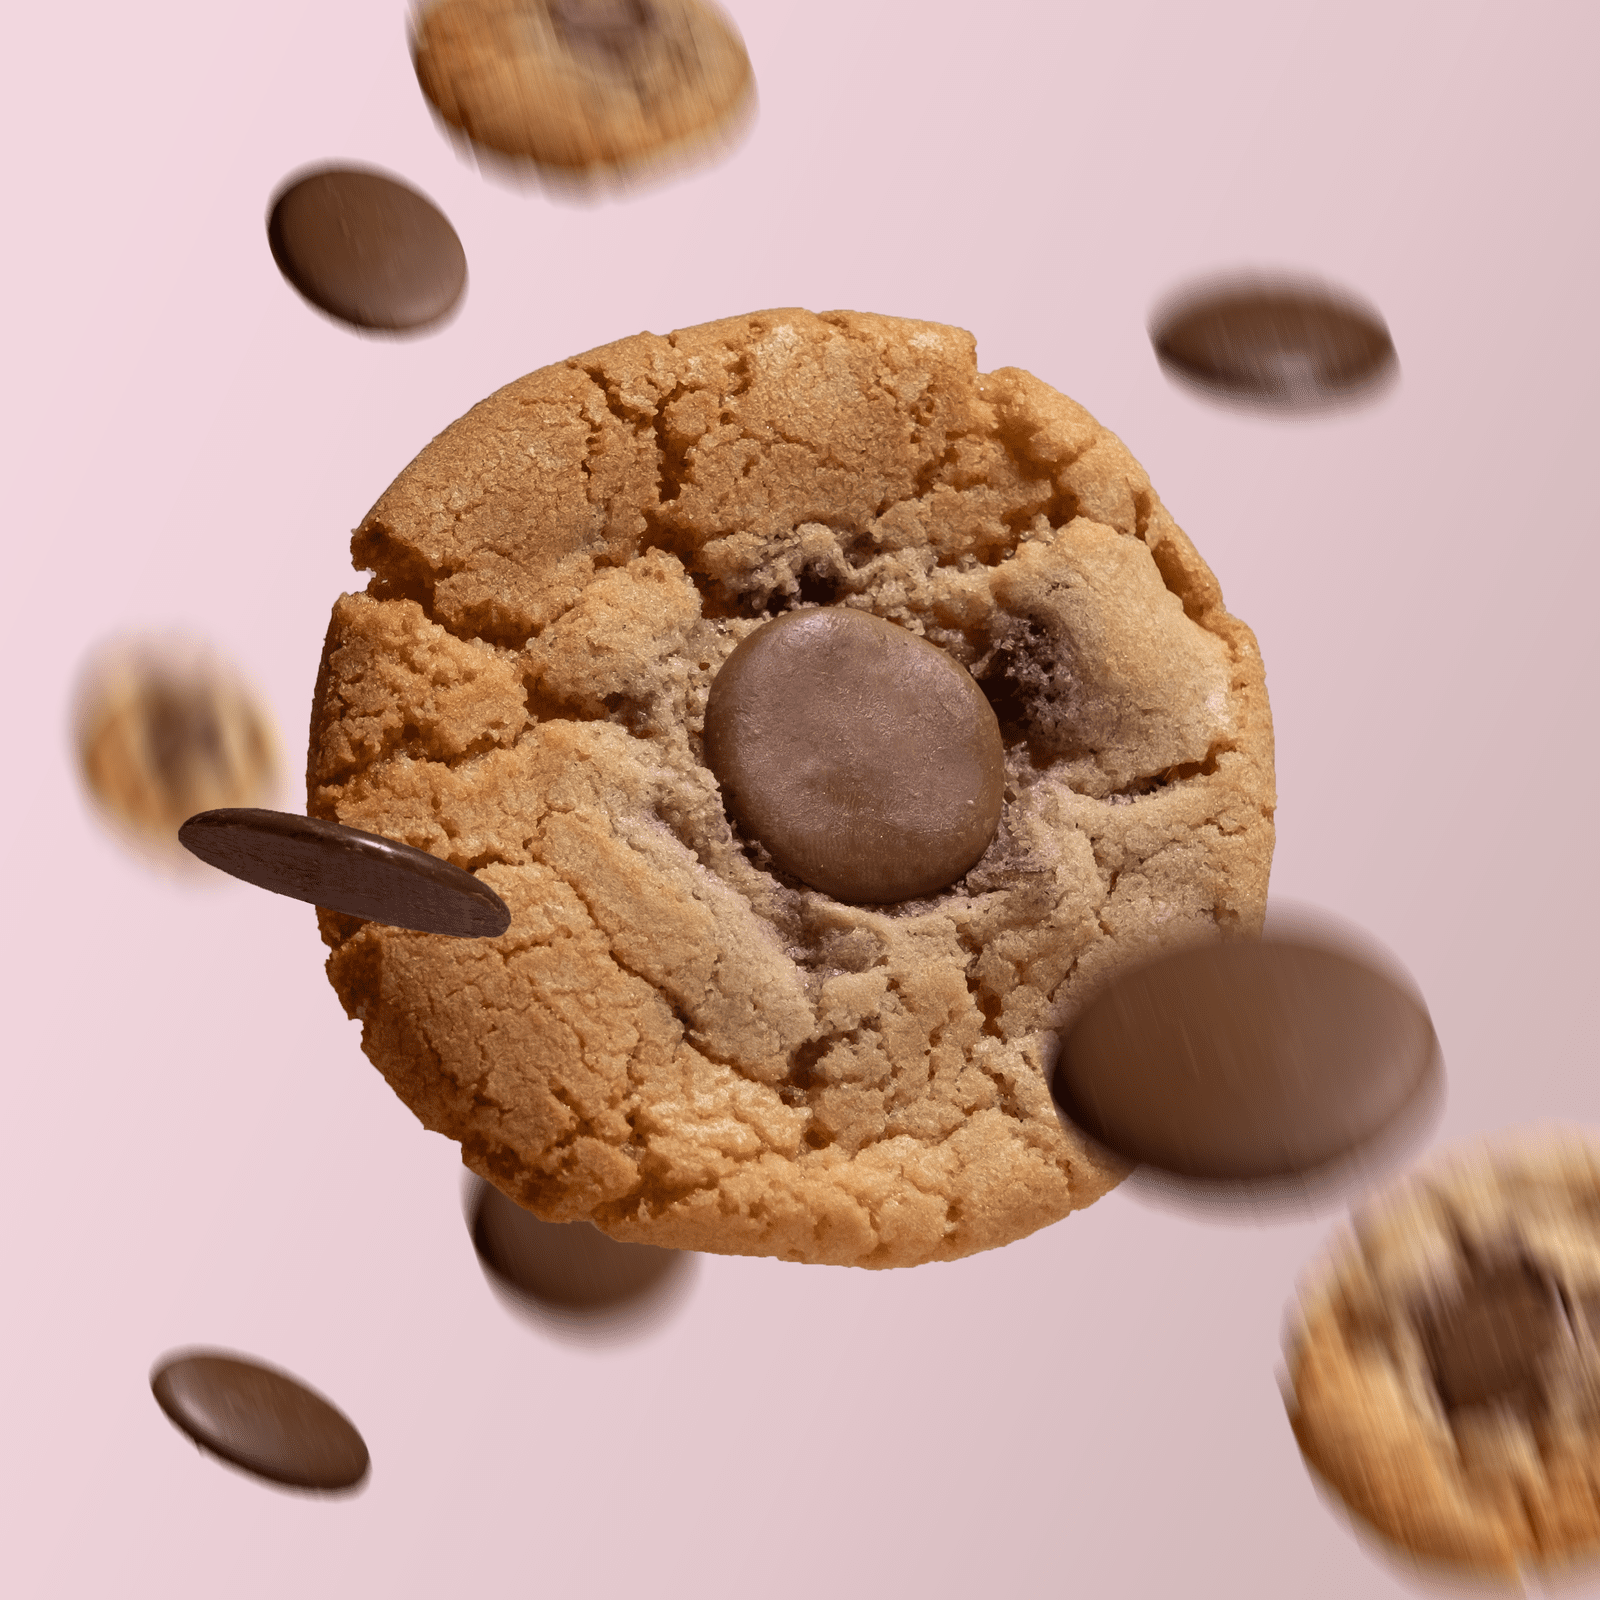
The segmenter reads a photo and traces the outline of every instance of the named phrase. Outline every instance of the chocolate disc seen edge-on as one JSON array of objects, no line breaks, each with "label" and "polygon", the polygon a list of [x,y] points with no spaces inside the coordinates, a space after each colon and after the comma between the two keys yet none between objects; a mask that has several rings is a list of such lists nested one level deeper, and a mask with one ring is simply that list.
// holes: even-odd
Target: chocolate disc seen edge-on
[{"label": "chocolate disc seen edge-on", "polygon": [[829,607],[786,613],[746,636],[719,669],[708,695],[704,721],[705,760],[721,786],[729,816],[767,849],[779,869],[846,903],[895,903],[938,892],[963,875],[984,855],[998,826],[1004,801],[1004,750],[997,718],[979,686],[949,654],[893,623],[856,609]]},{"label": "chocolate disc seen edge-on", "polygon": [[168,1418],[199,1445],[224,1460],[272,1482],[291,1487],[332,1492],[354,1488],[365,1478],[371,1462],[367,1446],[355,1426],[331,1403],[294,1378],[244,1358],[219,1351],[195,1351],[166,1359],[151,1376],[152,1393]]},{"label": "chocolate disc seen edge-on", "polygon": [[1397,370],[1396,352],[1389,331],[1378,314],[1319,285],[1264,281],[1218,284],[1189,291],[1157,316],[1150,335],[1160,363],[1169,375],[1216,395],[1278,409],[1314,409],[1354,398],[1384,382]]},{"label": "chocolate disc seen edge-on", "polygon": [[204,812],[188,819],[178,831],[181,844],[204,862],[260,888],[350,916],[410,930],[454,937],[498,937],[510,926],[510,910],[491,888],[463,869],[406,844],[329,821],[256,808],[230,808]]},{"label": "chocolate disc seen edge-on", "polygon": [[375,331],[410,332],[435,324],[457,304],[467,282],[466,256],[454,228],[433,203],[411,188],[380,173],[355,168],[328,168],[303,176],[280,193],[269,213],[268,237],[273,256],[286,279],[313,305],[348,324]]},{"label": "chocolate disc seen edge-on", "polygon": [[1181,1179],[1227,1183],[1296,1178],[1315,1173],[1378,1144],[1414,1110],[1437,1082],[1437,1042],[1426,1007],[1385,975],[1339,951],[1299,942],[1232,940],[1181,950],[1118,977],[1087,1006],[1063,1037],[1052,1085],[1057,1104],[1071,1121],[1116,1155]]}]

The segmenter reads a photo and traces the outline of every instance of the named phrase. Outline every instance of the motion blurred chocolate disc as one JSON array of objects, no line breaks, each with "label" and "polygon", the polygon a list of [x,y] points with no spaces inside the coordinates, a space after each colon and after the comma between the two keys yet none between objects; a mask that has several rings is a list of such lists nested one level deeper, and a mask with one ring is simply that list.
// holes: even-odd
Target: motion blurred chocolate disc
[{"label": "motion blurred chocolate disc", "polygon": [[1065,1035],[1052,1084],[1057,1102],[1069,1119],[1110,1151],[1181,1179],[1245,1183],[1313,1174],[1377,1144],[1430,1097],[1438,1082],[1438,1053],[1432,1023],[1420,999],[1347,951],[1305,943],[1230,941],[1183,950],[1120,977],[1088,1006]]},{"label": "motion blurred chocolate disc", "polygon": [[1277,280],[1235,280],[1193,289],[1174,299],[1156,318],[1151,329],[1152,344],[1168,375],[1217,397],[1281,410],[1314,410],[1356,399],[1391,378],[1397,369],[1395,347],[1381,316],[1353,298],[1321,285]]},{"label": "motion blurred chocolate disc", "polygon": [[454,307],[466,285],[467,269],[464,251],[453,226],[429,200],[404,184],[376,172],[349,168],[328,168],[301,178],[278,196],[269,216],[268,237],[274,258],[286,278],[312,305],[356,327],[387,331],[410,331],[436,323]]},{"label": "motion blurred chocolate disc", "polygon": [[457,937],[498,937],[510,926],[510,910],[494,891],[464,870],[409,845],[332,822],[274,811],[241,808],[208,811],[187,819],[178,833],[181,844],[204,862],[260,888],[347,915],[400,928]]},{"label": "motion blurred chocolate disc", "polygon": [[366,1475],[371,1461],[364,1440],[351,1422],[328,1401],[293,1378],[249,1360],[219,1352],[195,1352],[172,1358],[159,1366],[150,1380],[154,1396],[170,1420],[205,1450],[268,1481],[299,1488],[332,1491],[354,1488]]},{"label": "motion blurred chocolate disc", "polygon": [[635,1320],[660,1307],[679,1290],[695,1258],[683,1252],[615,1241],[588,1222],[549,1223],[521,1208],[492,1185],[478,1183],[471,1208],[472,1237],[481,1263],[496,1285],[533,1309],[548,1312],[568,1324]]}]

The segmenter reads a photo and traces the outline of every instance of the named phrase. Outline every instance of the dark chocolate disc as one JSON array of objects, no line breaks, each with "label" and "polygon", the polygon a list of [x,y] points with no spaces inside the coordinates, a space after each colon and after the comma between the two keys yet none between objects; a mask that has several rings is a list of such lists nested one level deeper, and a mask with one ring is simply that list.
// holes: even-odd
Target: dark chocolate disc
[{"label": "dark chocolate disc", "polygon": [[652,1246],[615,1241],[588,1222],[550,1223],[533,1215],[488,1183],[478,1183],[470,1217],[474,1245],[482,1265],[497,1287],[535,1310],[554,1313],[557,1320],[588,1325],[621,1320],[638,1321],[676,1294],[693,1264],[693,1255]]},{"label": "dark chocolate disc", "polygon": [[998,826],[1004,795],[1004,751],[997,719],[981,689],[950,655],[903,628],[855,609],[825,608],[788,613],[757,629],[732,652],[712,683],[705,714],[705,752],[731,817],[766,848],[780,869],[843,902],[892,903],[935,893],[959,879],[984,854]]},{"label": "dark chocolate disc", "polygon": [[1448,1411],[1502,1402],[1531,1412],[1542,1399],[1542,1362],[1564,1330],[1563,1314],[1553,1284],[1545,1275],[1527,1264],[1511,1264],[1475,1272],[1456,1297],[1423,1317],[1424,1342],[1439,1395]]},{"label": "dark chocolate disc", "polygon": [[241,808],[206,811],[188,819],[179,830],[179,842],[201,860],[260,888],[351,916],[411,930],[457,937],[498,937],[510,926],[510,911],[494,891],[464,870],[409,845],[329,821],[266,810]]},{"label": "dark chocolate disc", "polygon": [[429,200],[404,184],[374,171],[331,167],[300,178],[277,197],[269,215],[268,236],[274,258],[286,278],[312,305],[356,327],[387,331],[410,331],[436,323],[455,306],[465,287],[467,272],[464,250],[452,225]]},{"label": "dark chocolate disc", "polygon": [[1349,953],[1308,943],[1233,940],[1181,950],[1120,976],[1093,1000],[1066,1033],[1054,1074],[1054,1096],[1067,1117],[1110,1151],[1178,1178],[1227,1183],[1296,1178],[1349,1158],[1380,1141],[1416,1108],[1437,1081],[1437,1048],[1431,1021],[1421,1000]]},{"label": "dark chocolate disc", "polygon": [[169,1419],[199,1445],[225,1460],[272,1482],[299,1488],[330,1491],[350,1489],[365,1479],[370,1462],[367,1446],[353,1424],[328,1401],[288,1375],[243,1358],[219,1352],[193,1352],[165,1360],[152,1375],[152,1392]]},{"label": "dark chocolate disc", "polygon": [[1278,409],[1317,409],[1356,397],[1391,377],[1397,366],[1394,344],[1380,315],[1322,285],[1265,281],[1219,283],[1181,296],[1159,314],[1150,332],[1158,358],[1169,375],[1219,396]]}]

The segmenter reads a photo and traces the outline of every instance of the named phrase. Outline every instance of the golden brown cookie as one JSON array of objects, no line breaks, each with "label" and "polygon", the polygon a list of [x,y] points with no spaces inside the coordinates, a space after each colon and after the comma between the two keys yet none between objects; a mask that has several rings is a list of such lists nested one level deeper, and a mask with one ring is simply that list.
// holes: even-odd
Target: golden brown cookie
[{"label": "golden brown cookie", "polygon": [[731,20],[707,0],[437,0],[417,14],[413,40],[414,62],[423,91],[445,121],[484,149],[567,173],[647,169],[719,144],[743,129],[754,109],[755,83],[744,45]]},{"label": "golden brown cookie", "polygon": [[[466,1164],[547,1220],[590,1218],[613,1237],[689,1249],[885,1268],[958,1257],[1012,1241],[1091,1202],[1122,1175],[1061,1129],[1048,1091],[1055,1031],[1117,962],[1175,941],[1260,930],[1273,842],[1272,728],[1257,645],[1126,449],[1079,406],[1019,369],[979,374],[971,335],[940,325],[870,315],[776,310],[613,344],[529,375],[485,400],[422,451],[355,531],[352,552],[373,581],[335,604],[314,703],[308,775],[310,813],[399,838],[477,872],[512,908],[512,929],[498,940],[450,942],[323,914],[330,975],[374,1062],[425,1124],[461,1141]],[[729,821],[701,744],[706,698],[723,661],[770,617],[817,605],[853,608],[896,623],[946,652],[984,688],[1004,736],[1005,786],[999,831],[978,863],[947,889],[901,905],[848,905],[787,876]]]},{"label": "golden brown cookie", "polygon": [[1574,1130],[1554,1130],[1462,1151],[1369,1205],[1307,1285],[1291,1324],[1289,1343],[1290,1416],[1307,1461],[1358,1515],[1404,1551],[1433,1561],[1513,1579],[1521,1568],[1545,1569],[1600,1551],[1600,1143]]},{"label": "golden brown cookie", "polygon": [[178,828],[191,815],[211,808],[260,805],[274,796],[278,774],[278,741],[269,711],[237,672],[201,642],[178,637],[149,635],[124,637],[101,648],[83,670],[75,712],[77,752],[86,789],[107,822],[129,842],[176,865],[190,863],[178,843]]}]

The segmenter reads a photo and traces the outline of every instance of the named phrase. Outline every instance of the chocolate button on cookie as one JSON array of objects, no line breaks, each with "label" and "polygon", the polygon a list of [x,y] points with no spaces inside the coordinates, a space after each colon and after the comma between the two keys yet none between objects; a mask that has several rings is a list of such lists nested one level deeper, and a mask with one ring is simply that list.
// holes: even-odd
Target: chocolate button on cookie
[{"label": "chocolate button on cookie", "polygon": [[268,238],[275,260],[288,281],[314,306],[356,327],[385,331],[413,331],[435,324],[455,307],[465,287],[467,274],[465,254],[454,228],[431,202],[411,188],[380,173],[352,168],[330,168],[304,176],[280,193],[269,213]]},{"label": "chocolate button on cookie", "polygon": [[1600,1150],[1577,1130],[1555,1130],[1451,1154],[1364,1207],[1302,1290],[1289,1327],[1287,1405],[1296,1436],[1308,1462],[1357,1515],[1403,1550],[1485,1575],[1551,1569],[1600,1552],[1600,1343]]},{"label": "chocolate button on cookie", "polygon": [[947,654],[898,626],[859,611],[831,608],[781,616],[747,637],[725,662],[711,686],[705,713],[705,753],[732,813],[783,870],[842,901],[888,903],[917,898],[948,887],[984,854],[999,822],[1005,778],[1003,745],[996,716],[973,679]]},{"label": "chocolate button on cookie", "polygon": [[342,914],[405,929],[462,938],[499,937],[510,924],[510,912],[492,889],[459,867],[403,843],[323,820],[251,808],[211,810],[188,819],[179,831],[181,845],[206,863],[256,886]]},{"label": "chocolate button on cookie", "polygon": [[1214,396],[1284,410],[1315,410],[1356,398],[1386,382],[1397,371],[1394,343],[1380,315],[1349,297],[1320,284],[1277,280],[1219,282],[1188,291],[1163,309],[1151,327],[1151,339],[1167,374]]},{"label": "chocolate button on cookie", "polygon": [[285,1486],[330,1492],[352,1489],[366,1477],[370,1463],[367,1446],[353,1424],[328,1401],[292,1377],[249,1360],[218,1352],[195,1352],[168,1359],[152,1375],[151,1385],[155,1398],[170,1420],[204,1449],[260,1477]]}]

